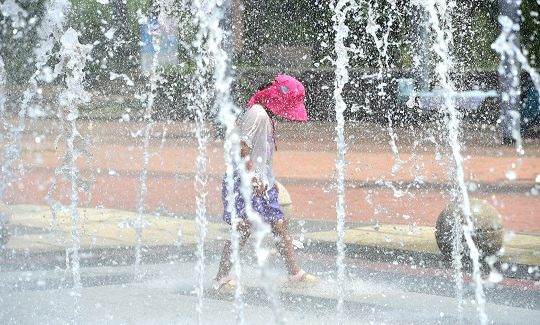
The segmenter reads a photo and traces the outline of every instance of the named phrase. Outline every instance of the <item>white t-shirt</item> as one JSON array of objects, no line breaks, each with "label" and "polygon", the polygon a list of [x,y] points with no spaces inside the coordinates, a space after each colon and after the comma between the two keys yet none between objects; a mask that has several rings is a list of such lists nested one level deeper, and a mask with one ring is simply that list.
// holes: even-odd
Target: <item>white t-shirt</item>
[{"label": "white t-shirt", "polygon": [[256,104],[249,108],[244,113],[240,127],[240,140],[245,142],[250,149],[250,158],[254,168],[255,176],[260,177],[264,184],[269,185],[269,189],[273,185],[275,178],[272,169],[273,165],[274,145],[274,138],[272,122],[265,109],[262,105]]}]

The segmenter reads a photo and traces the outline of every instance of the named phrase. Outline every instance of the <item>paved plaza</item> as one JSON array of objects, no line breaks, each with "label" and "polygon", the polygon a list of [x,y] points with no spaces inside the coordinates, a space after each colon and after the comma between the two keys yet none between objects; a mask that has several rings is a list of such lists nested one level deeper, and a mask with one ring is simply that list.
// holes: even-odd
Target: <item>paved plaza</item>
[{"label": "paved plaza", "polygon": [[[82,121],[78,127],[90,141],[91,160],[80,159],[78,166],[81,176],[94,179],[89,196],[82,194],[77,225],[81,235],[81,275],[85,282],[81,297],[75,303],[69,289],[70,276],[65,269],[65,250],[72,242],[73,222],[66,211],[53,216],[45,199],[55,179],[55,171],[65,150],[62,140],[54,144],[58,131],[55,120],[40,120],[28,123],[23,142],[24,175],[14,181],[6,194],[13,232],[3,254],[0,294],[1,318],[23,324],[32,324],[43,316],[41,323],[69,322],[80,317],[88,323],[196,323],[196,297],[193,291],[196,261],[193,255],[199,230],[195,220],[195,161],[199,153],[192,122],[156,122],[152,130],[143,217],[142,248],[142,279],[133,280],[133,256],[137,238],[134,226],[138,216],[141,176],[144,160],[141,122]],[[435,221],[451,198],[453,158],[438,129],[430,130],[429,125],[388,130],[387,126],[365,123],[351,123],[346,126],[346,230],[348,285],[345,323],[455,323],[458,318],[451,265],[442,257],[435,240]],[[510,266],[502,270],[503,278],[488,287],[487,314],[501,324],[524,323],[540,318],[540,219],[538,214],[540,210],[540,138],[524,139],[524,154],[518,155],[515,148],[498,144],[497,129],[464,127],[462,152],[469,196],[487,200],[502,214],[505,231],[504,250],[500,252],[499,261]],[[285,280],[282,264],[272,256],[268,269],[275,276],[284,308],[282,316],[290,323],[332,324],[338,295],[335,286],[336,212],[335,169],[336,149],[334,124],[326,122],[291,123],[279,122],[275,175],[291,195],[291,228],[301,261],[323,280],[318,289],[292,292],[278,284]],[[206,260],[205,285],[209,288],[223,241],[229,237],[229,228],[221,219],[221,181],[224,170],[223,143],[210,126],[206,151],[207,203]],[[245,312],[247,323],[264,322],[275,316],[267,302],[259,293],[265,293],[257,279],[256,261],[246,256],[246,286],[251,287]],[[207,294],[204,305],[206,322],[235,323],[232,301]],[[68,206],[69,185],[61,181],[50,196]],[[474,303],[464,308],[465,319],[474,323],[478,312]],[[411,289],[404,277],[413,277],[420,284],[434,289]],[[474,298],[471,275],[465,275],[465,295]],[[288,299],[298,300],[297,307],[289,307]],[[508,304],[506,296],[515,298]]]},{"label": "paved plaza", "polygon": [[[439,125],[393,128],[394,142],[386,126],[366,123],[349,123],[345,131],[347,147],[345,176],[347,221],[371,224],[397,224],[433,227],[438,216],[450,200],[454,176],[451,171],[455,163]],[[502,214],[505,229],[517,233],[540,234],[538,188],[540,184],[540,138],[531,138],[524,141],[524,154],[518,155],[515,148],[501,145],[496,126],[481,127],[465,125],[461,151],[469,196],[487,200]],[[277,148],[274,166],[276,177],[288,190],[293,202],[293,217],[306,220],[336,220],[335,166],[336,152],[334,123],[325,122],[291,123],[282,122],[277,125]],[[95,178],[87,206],[134,211],[138,210],[144,156],[142,136],[144,124],[97,120],[92,122],[83,121],[78,129],[90,140],[91,159],[87,165],[83,156],[78,159],[81,176]],[[164,122],[154,124],[149,150],[150,156],[145,183],[147,188],[144,212],[159,211],[178,214],[193,214],[196,208],[194,183],[195,165],[199,152],[193,129],[195,124],[188,122]],[[45,197],[54,180],[54,170],[60,163],[65,149],[62,139],[55,145],[59,130],[54,121],[42,120],[28,125],[23,145],[23,160],[26,171],[20,181],[14,182],[5,200],[11,204],[29,204],[46,205]],[[207,159],[205,172],[208,178],[206,207],[211,221],[220,222],[221,205],[221,182],[225,167],[222,142],[209,126],[209,138],[204,155]],[[50,196],[63,201],[65,197],[55,192]]]}]

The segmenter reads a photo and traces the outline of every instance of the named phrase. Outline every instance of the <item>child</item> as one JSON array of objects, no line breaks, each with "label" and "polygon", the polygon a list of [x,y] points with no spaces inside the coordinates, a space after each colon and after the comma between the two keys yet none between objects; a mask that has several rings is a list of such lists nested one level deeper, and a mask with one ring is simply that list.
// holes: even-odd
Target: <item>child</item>
[{"label": "child", "polygon": [[[288,220],[284,218],[284,214],[278,202],[278,191],[272,169],[275,144],[275,126],[273,118],[277,115],[290,120],[303,121],[308,119],[304,104],[305,90],[301,83],[288,75],[279,75],[274,82],[261,87],[248,103],[249,107],[244,114],[240,128],[240,144],[241,156],[245,162],[247,171],[253,173],[252,183],[253,187],[252,198],[252,206],[262,220],[270,224],[273,233],[277,238],[277,251],[284,257],[289,276],[289,283],[299,285],[311,285],[316,281],[316,277],[307,273],[299,267],[288,229]],[[237,226],[240,236],[239,244],[241,248],[250,236],[251,223],[246,214],[245,205],[241,191],[241,175],[237,169],[233,174],[234,182],[235,208],[238,217],[242,219]],[[231,243],[229,239],[225,244],[218,272],[213,284],[214,290],[229,292],[234,292],[236,282],[228,275],[233,265],[230,259],[231,251]],[[228,211],[226,180],[223,179],[223,188],[224,220],[231,224],[231,215]]]}]

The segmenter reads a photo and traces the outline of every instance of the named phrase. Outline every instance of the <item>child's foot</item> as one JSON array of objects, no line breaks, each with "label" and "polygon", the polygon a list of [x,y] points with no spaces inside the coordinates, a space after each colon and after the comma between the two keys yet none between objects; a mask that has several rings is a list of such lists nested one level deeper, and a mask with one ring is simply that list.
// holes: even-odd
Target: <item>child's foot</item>
[{"label": "child's foot", "polygon": [[213,283],[212,287],[215,291],[219,293],[230,294],[234,294],[236,287],[236,282],[232,277],[228,276],[227,276],[219,280],[214,280]]},{"label": "child's foot", "polygon": [[308,273],[303,270],[300,270],[297,274],[293,275],[289,275],[289,284],[292,286],[304,288],[311,287],[317,282],[317,278],[313,275]]}]

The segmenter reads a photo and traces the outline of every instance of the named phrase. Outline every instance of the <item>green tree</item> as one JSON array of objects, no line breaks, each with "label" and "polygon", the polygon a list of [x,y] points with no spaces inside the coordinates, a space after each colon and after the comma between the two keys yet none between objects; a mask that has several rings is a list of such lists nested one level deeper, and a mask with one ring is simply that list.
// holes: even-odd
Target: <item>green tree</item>
[{"label": "green tree", "polygon": [[27,0],[29,1],[18,2],[19,6],[26,12],[26,15],[20,15],[17,17],[13,17],[2,15],[0,22],[0,55],[2,56],[5,66],[7,81],[11,83],[22,83],[27,82],[30,77],[35,71],[34,49],[37,44],[37,28],[45,10],[44,1],[34,0]]},{"label": "green tree", "polygon": [[540,2],[533,0],[523,0],[521,8],[523,20],[521,24],[521,42],[523,50],[526,52],[531,65],[537,69],[540,69]]}]

